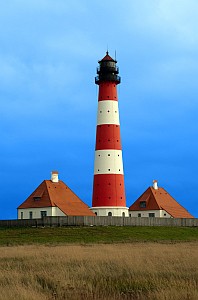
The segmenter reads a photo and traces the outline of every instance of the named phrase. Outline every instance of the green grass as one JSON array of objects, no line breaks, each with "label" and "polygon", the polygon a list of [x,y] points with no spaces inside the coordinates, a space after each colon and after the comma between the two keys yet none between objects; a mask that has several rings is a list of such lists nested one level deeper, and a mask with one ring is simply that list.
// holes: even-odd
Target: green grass
[{"label": "green grass", "polygon": [[48,228],[50,227],[42,228],[0,228],[0,246],[11,245],[45,244],[71,244],[76,243],[84,244],[91,243],[89,244],[98,243],[122,243],[145,242],[167,242],[171,243],[178,242],[183,242],[198,241],[198,228],[194,227],[117,227],[111,226],[109,227],[64,227]]}]

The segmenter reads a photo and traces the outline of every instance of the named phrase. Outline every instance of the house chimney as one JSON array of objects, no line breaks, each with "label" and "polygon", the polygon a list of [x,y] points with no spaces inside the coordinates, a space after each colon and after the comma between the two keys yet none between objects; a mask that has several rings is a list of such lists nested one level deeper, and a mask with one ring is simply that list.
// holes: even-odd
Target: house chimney
[{"label": "house chimney", "polygon": [[54,183],[58,183],[59,182],[58,175],[58,171],[52,171],[51,174],[51,181]]},{"label": "house chimney", "polygon": [[156,191],[158,188],[158,184],[157,180],[153,180],[153,187]]}]

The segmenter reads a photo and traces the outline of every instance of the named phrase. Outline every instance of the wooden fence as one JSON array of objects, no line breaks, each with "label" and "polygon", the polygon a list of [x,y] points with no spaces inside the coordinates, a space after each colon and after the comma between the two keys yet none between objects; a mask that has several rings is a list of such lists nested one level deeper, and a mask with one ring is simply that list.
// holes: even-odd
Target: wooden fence
[{"label": "wooden fence", "polygon": [[41,219],[34,219],[12,220],[0,220],[0,227],[42,227],[49,226],[47,227],[56,226],[115,226],[168,226],[189,227],[198,227],[198,219],[196,218],[188,219],[190,218],[150,218],[144,217],[146,218],[124,217],[116,217],[82,216],[65,216],[63,217],[45,217]]}]

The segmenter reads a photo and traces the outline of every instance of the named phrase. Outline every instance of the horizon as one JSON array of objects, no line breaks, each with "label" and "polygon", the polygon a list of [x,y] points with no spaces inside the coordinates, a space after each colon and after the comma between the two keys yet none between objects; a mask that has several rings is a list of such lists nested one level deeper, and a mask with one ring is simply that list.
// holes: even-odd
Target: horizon
[{"label": "horizon", "polygon": [[32,193],[43,180],[49,180],[51,170],[58,170],[59,176],[78,196],[82,201],[91,206],[94,163],[98,87],[94,83],[98,61],[104,57],[108,47],[109,55],[117,58],[121,83],[118,87],[118,97],[120,117],[126,197],[128,207],[151,185],[153,180],[158,180],[159,187],[163,187],[169,194],[195,217],[198,218],[198,209],[196,191],[197,187],[198,149],[197,133],[198,91],[197,79],[198,75],[198,35],[196,29],[198,25],[197,15],[198,7],[196,0],[157,1],[135,0],[125,0],[123,4],[116,0],[96,4],[86,0],[82,1],[76,0],[66,4],[63,0],[51,1],[39,0],[16,0],[12,2],[8,1],[1,6],[0,31],[1,44],[0,57],[1,133],[1,206],[0,219],[16,219],[18,206]]}]

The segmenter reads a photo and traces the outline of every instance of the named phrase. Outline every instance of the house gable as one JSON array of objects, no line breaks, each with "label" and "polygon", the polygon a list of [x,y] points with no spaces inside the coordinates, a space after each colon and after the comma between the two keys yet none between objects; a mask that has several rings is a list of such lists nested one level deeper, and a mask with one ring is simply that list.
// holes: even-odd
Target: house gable
[{"label": "house gable", "polygon": [[55,205],[52,203],[50,198],[49,195],[45,179],[35,190],[18,208],[19,209],[33,208],[50,207]]},{"label": "house gable", "polygon": [[[150,187],[132,204],[129,208],[129,210],[143,211],[148,210],[159,210],[160,208],[160,207],[157,202],[154,196],[151,191],[151,189]],[[144,204],[146,205],[143,205]]]}]

